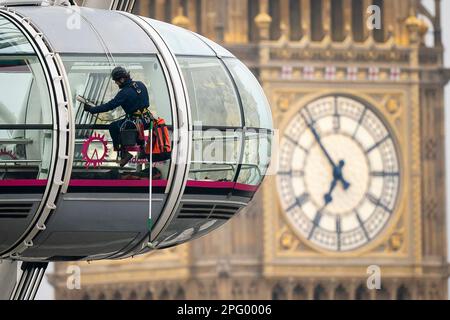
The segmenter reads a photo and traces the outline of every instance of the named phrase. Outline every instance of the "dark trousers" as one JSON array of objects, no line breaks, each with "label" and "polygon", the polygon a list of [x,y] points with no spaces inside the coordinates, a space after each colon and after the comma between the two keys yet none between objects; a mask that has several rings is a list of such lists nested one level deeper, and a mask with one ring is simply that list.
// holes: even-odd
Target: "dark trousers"
[{"label": "dark trousers", "polygon": [[114,151],[120,151],[120,133],[121,127],[126,120],[127,119],[123,119],[121,120],[116,121],[112,122],[109,126],[109,129],[110,135],[113,141]]}]

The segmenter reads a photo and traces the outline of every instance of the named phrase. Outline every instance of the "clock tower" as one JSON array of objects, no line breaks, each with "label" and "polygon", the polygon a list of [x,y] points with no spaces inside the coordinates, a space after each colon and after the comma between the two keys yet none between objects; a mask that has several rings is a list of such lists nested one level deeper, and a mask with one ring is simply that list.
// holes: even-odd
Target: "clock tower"
[{"label": "clock tower", "polygon": [[[261,78],[270,97],[276,126],[280,131],[278,174],[267,179],[263,192],[265,234],[264,275],[276,283],[272,290],[272,298],[340,299],[445,299],[447,295],[448,264],[446,259],[445,202],[444,122],[443,88],[447,80],[443,71],[438,8],[431,24],[427,17],[433,16],[417,1],[303,1],[301,8],[304,27],[305,20],[319,28],[301,28],[302,37],[296,44],[289,41],[295,33],[291,24],[286,28],[282,17],[278,47],[267,46],[260,55],[264,65],[273,67],[261,69]],[[382,28],[370,30],[367,19],[380,8]],[[368,285],[367,278],[380,276],[381,287],[375,290]],[[361,4],[364,12],[362,22],[356,13],[361,11]],[[292,22],[292,13],[284,22]]]},{"label": "clock tower", "polygon": [[[447,299],[448,276],[445,193],[444,112],[444,88],[450,76],[450,72],[444,68],[440,21],[440,0],[434,0],[434,11],[430,11],[418,0],[151,0],[137,2],[136,13],[176,24],[202,34],[226,47],[249,66],[259,79],[271,104],[275,126],[278,130],[277,154],[274,158],[274,174],[267,177],[252,205],[219,230],[189,244],[127,261],[82,264],[82,291],[65,290],[67,264],[58,264],[52,278],[57,298],[116,299]],[[368,280],[379,279],[381,286],[376,290],[371,284]]]}]

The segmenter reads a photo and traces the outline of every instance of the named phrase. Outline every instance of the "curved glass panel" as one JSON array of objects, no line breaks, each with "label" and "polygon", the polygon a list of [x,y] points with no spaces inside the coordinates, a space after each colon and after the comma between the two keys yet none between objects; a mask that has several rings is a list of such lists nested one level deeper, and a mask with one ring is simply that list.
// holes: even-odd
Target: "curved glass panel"
[{"label": "curved glass panel", "polygon": [[0,16],[0,54],[19,54],[34,53],[32,46],[30,44],[24,35],[10,22],[6,19]]},{"label": "curved glass panel", "polygon": [[170,24],[155,20],[147,18],[143,18],[144,20],[157,30],[157,31],[167,43],[172,51],[177,55],[188,55],[211,56],[215,56],[214,51],[210,48],[190,31]]},{"label": "curved glass panel", "polygon": [[37,56],[21,31],[6,19],[0,16],[0,143],[0,188],[11,180],[43,180],[42,183],[35,183],[35,185],[45,188],[51,162],[53,129],[51,104],[45,75]]},{"label": "curved glass panel", "polygon": [[[111,79],[110,74],[113,67],[105,57],[101,56],[96,57],[78,56],[63,56],[63,61],[65,65],[71,87],[76,125],[76,146],[73,175],[72,179],[123,180],[148,180],[150,175],[150,165],[148,159],[139,159],[139,150],[131,148],[127,150],[134,156],[126,167],[120,168],[118,152],[114,150],[109,129],[112,122],[121,121],[126,117],[121,106],[109,112],[93,115],[84,111],[84,105],[76,100],[76,96],[80,95],[98,105],[108,102],[116,96],[119,91],[118,86]],[[168,86],[161,66],[157,56],[115,56],[115,63],[128,69],[134,81],[142,81],[148,89],[150,102],[150,109],[155,116],[165,119],[167,125],[172,126],[172,114]],[[161,175],[158,179],[166,179],[170,165],[168,161],[158,164]],[[144,134],[148,137],[149,133],[147,129]],[[90,170],[94,166],[97,170]]]},{"label": "curved glass panel", "polygon": [[220,131],[216,129],[211,129],[204,131],[195,130],[193,134],[193,143],[192,156],[189,177],[190,180],[203,181],[213,181],[230,182],[234,181],[239,161],[242,137],[242,130],[232,130]]},{"label": "curved glass panel", "polygon": [[181,67],[188,90],[192,116],[195,127],[199,125],[217,127],[242,127],[241,112],[236,91],[230,78],[223,65],[217,58],[189,57],[177,57]]},{"label": "curved glass panel", "polygon": [[80,14],[91,23],[107,46],[109,51],[114,54],[128,54],[151,53],[157,53],[157,49],[145,31],[129,18],[117,12],[105,10],[93,10],[89,8],[84,8],[80,7]]},{"label": "curved glass panel", "polygon": [[245,139],[245,150],[241,169],[238,180],[239,183],[250,185],[259,185],[264,177],[270,164],[272,148],[272,133],[262,131],[246,132]]},{"label": "curved glass panel", "polygon": [[[66,7],[50,6],[43,7],[39,6],[15,7],[14,9],[25,16],[31,18],[31,20],[45,36],[49,41],[56,52],[65,53],[96,53],[105,54],[105,49],[101,44],[99,37],[88,22],[80,16],[77,12]],[[70,41],[67,40],[70,36]]]},{"label": "curved glass panel", "polygon": [[257,80],[247,67],[243,63],[236,59],[224,59],[224,62],[229,69],[237,85],[244,109],[245,121],[246,127],[272,129],[273,125],[272,117],[269,103],[262,88]]},{"label": "curved glass panel", "polygon": [[52,124],[52,116],[48,89],[41,65],[37,57],[30,55],[1,55],[0,70],[0,81],[3,94],[0,99],[0,124]]}]

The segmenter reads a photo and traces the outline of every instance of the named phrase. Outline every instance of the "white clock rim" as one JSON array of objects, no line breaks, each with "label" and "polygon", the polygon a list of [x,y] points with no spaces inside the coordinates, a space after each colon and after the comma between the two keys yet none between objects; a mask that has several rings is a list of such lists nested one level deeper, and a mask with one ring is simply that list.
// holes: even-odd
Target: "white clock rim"
[{"label": "white clock rim", "polygon": [[[337,98],[346,98],[358,102],[373,112],[376,117],[380,120],[388,132],[392,140],[397,159],[399,173],[396,200],[390,217],[376,235],[368,241],[352,249],[346,250],[337,250],[329,249],[308,239],[298,229],[298,228],[284,209],[282,197],[280,193],[280,176],[277,174],[275,181],[277,187],[278,203],[283,215],[286,219],[291,230],[302,240],[304,244],[322,253],[329,255],[335,255],[339,256],[367,251],[376,246],[385,238],[387,234],[392,233],[394,227],[398,221],[400,213],[399,208],[404,197],[404,183],[405,179],[404,172],[404,159],[401,146],[398,139],[399,133],[395,131],[392,122],[379,110],[383,107],[378,103],[369,97],[362,97],[350,92],[332,92],[324,94],[314,95],[297,102],[291,109],[292,110],[288,116],[285,116],[281,126],[280,137],[283,137],[286,130],[293,121],[293,116],[297,114],[304,108],[321,100],[332,97]],[[280,151],[281,149],[281,138],[280,140]]]}]

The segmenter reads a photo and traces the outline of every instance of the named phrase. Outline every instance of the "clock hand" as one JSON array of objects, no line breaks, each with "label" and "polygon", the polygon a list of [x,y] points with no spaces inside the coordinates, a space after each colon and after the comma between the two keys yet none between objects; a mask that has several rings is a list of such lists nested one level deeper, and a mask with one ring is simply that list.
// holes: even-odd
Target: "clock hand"
[{"label": "clock hand", "polygon": [[[312,123],[310,123],[302,113],[300,113],[303,119],[312,133],[315,139],[331,165],[333,169],[333,174],[334,180],[341,181],[343,185],[344,190],[346,190],[350,187],[350,183],[347,182],[344,178],[342,172],[342,170],[345,164],[345,160],[341,160],[337,166],[324,146],[321,140],[320,136]],[[327,199],[331,198],[331,193],[333,192],[331,192],[326,195],[325,195]]]},{"label": "clock hand", "polygon": [[350,185],[350,183],[348,183],[345,179],[341,177],[339,180],[342,182],[344,190],[345,190],[349,189]]},{"label": "clock hand", "polygon": [[339,164],[334,170],[333,175],[334,179],[338,179],[337,180],[342,182],[344,190],[346,190],[350,187],[350,183],[349,183],[344,179],[343,174],[343,168],[345,165],[345,161],[340,159]]},{"label": "clock hand", "polygon": [[341,160],[340,162],[339,160],[339,165],[334,168],[333,171],[333,179],[331,183],[330,189],[328,193],[324,195],[325,205],[327,205],[332,202],[333,198],[332,199],[332,194],[334,190],[337,185],[337,182],[340,181],[344,184],[343,185],[344,190],[346,190],[350,187],[350,183],[347,182],[344,178],[342,172],[342,170],[345,165],[345,161]]},{"label": "clock hand", "polygon": [[325,205],[327,205],[332,202],[333,198],[332,199],[332,194],[334,190],[337,185],[338,180],[335,177],[331,183],[330,189],[328,193],[324,195]]},{"label": "clock hand", "polygon": [[337,167],[326,149],[323,144],[319,135],[316,130],[312,124],[308,124],[309,127],[321,149],[325,155],[329,162],[333,168],[334,169]]},{"label": "clock hand", "polygon": [[320,136],[314,127],[314,125],[307,120],[303,113],[300,113],[300,114],[307,125],[308,127],[311,131],[315,139],[319,145],[321,149],[327,158],[333,169],[336,168],[336,164],[334,162],[326,149],[323,144],[321,140]]},{"label": "clock hand", "polygon": [[324,211],[326,208],[330,203],[330,202],[326,203],[318,210],[315,216],[313,223],[313,225],[309,233],[308,239],[311,239],[317,227],[318,227],[323,216]]},{"label": "clock hand", "polygon": [[[350,183],[349,183],[344,179],[343,175],[342,170],[345,164],[345,160],[341,160],[338,165],[335,164],[322,142],[320,136],[317,132],[313,125],[307,122],[309,127],[313,134],[320,147],[326,156],[328,160],[333,168],[333,173],[334,179],[338,179],[337,180],[342,182],[344,190],[346,190],[350,187]],[[329,193],[330,197],[332,192]],[[306,123],[306,119],[304,119],[305,121]]]}]

